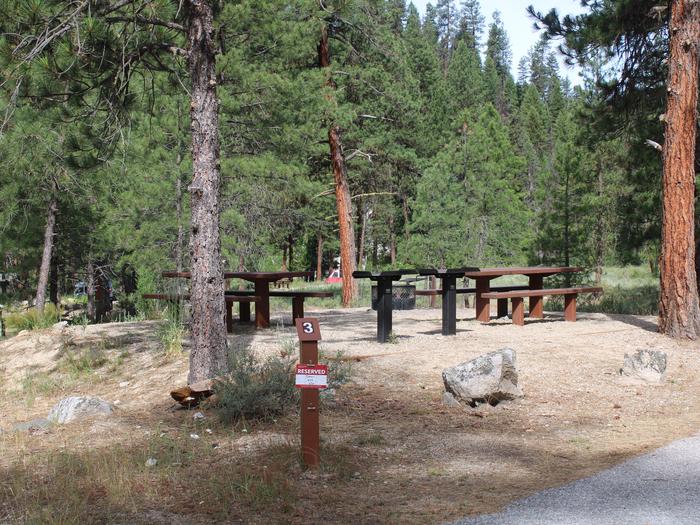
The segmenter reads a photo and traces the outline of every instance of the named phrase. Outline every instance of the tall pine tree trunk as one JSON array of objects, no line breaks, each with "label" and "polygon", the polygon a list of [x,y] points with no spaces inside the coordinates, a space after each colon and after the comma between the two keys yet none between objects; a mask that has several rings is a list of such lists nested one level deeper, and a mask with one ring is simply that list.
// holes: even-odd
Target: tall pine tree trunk
[{"label": "tall pine tree trunk", "polygon": [[58,209],[58,202],[54,193],[51,197],[47,211],[47,220],[45,229],[44,242],[41,263],[39,271],[37,289],[35,299],[35,306],[37,310],[43,311],[45,302],[53,249],[55,230],[56,217]]},{"label": "tall pine tree trunk", "polygon": [[55,249],[52,252],[49,279],[49,298],[50,302],[57,306],[59,305],[58,275],[58,265],[57,263]]},{"label": "tall pine tree trunk", "polygon": [[190,107],[192,142],[193,179],[189,187],[191,203],[190,255],[191,263],[192,346],[188,382],[192,383],[216,376],[228,371],[227,341],[226,335],[223,273],[220,254],[219,208],[220,190],[217,81],[215,68],[216,46],[214,40],[213,7],[210,1],[200,0],[188,0],[189,18],[188,35],[189,67],[191,78],[191,96]]},{"label": "tall pine tree trunk", "polygon": [[87,272],[85,286],[86,284],[87,306],[87,316],[90,322],[96,322],[97,318],[96,301],[96,293],[95,276],[94,265],[90,254],[87,266]]},{"label": "tall pine tree trunk", "polygon": [[357,263],[358,267],[364,268],[363,260],[365,256],[365,250],[366,234],[368,218],[366,209],[366,203],[360,202],[358,206],[361,215],[360,228],[360,233],[358,247],[358,256]]},{"label": "tall pine tree trunk", "polygon": [[660,281],[659,331],[672,337],[679,338],[697,339],[700,334],[700,311],[694,259],[695,255],[694,228],[694,202],[695,184],[694,163],[698,93],[698,48],[700,41],[700,5],[697,0],[671,0],[670,37],[670,55],[668,67],[666,125],[664,149],[662,247]]},{"label": "tall pine tree trunk", "polygon": [[[355,238],[352,217],[352,209],[351,196],[347,179],[347,173],[343,151],[340,127],[333,121],[329,127],[328,135],[332,168],[334,177],[336,201],[339,229],[341,266],[343,283],[342,284],[342,306],[349,306],[358,293],[352,274],[356,269],[356,259]],[[328,32],[324,26],[318,48],[319,67],[327,69],[327,85],[335,90],[335,85],[329,70],[330,62]]]},{"label": "tall pine tree trunk", "polygon": [[324,238],[320,233],[317,238],[316,263],[316,281],[321,281],[323,278],[322,268],[323,254],[323,250]]}]

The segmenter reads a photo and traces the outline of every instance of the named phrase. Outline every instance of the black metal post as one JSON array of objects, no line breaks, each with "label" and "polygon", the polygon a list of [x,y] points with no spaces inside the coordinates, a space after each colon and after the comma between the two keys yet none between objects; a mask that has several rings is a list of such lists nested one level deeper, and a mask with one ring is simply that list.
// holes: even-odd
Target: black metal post
[{"label": "black metal post", "polygon": [[441,292],[442,298],[442,335],[456,335],[456,275],[445,275],[441,276],[442,286]]},{"label": "black metal post", "polygon": [[392,294],[392,277],[378,277],[377,282],[377,341],[381,343],[387,342],[392,329],[392,311],[393,307]]}]

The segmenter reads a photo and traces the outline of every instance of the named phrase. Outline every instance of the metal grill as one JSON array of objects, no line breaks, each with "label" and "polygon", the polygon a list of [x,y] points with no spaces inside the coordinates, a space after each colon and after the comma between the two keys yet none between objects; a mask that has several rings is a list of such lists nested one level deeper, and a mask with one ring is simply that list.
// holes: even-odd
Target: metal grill
[{"label": "metal grill", "polygon": [[[416,296],[415,292],[417,288],[413,285],[393,285],[392,290],[392,310],[410,310],[415,308]],[[377,310],[378,294],[376,285],[371,287],[371,306],[373,310]]]}]

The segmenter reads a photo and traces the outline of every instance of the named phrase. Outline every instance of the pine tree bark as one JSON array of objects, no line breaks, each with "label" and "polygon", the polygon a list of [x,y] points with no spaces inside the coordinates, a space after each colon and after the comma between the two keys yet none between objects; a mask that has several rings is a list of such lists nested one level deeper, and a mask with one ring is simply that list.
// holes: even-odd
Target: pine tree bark
[{"label": "pine tree bark", "polygon": [[50,302],[56,306],[60,305],[59,304],[58,273],[58,266],[56,258],[55,249],[52,252],[49,279],[49,298]]},{"label": "pine tree bark", "polygon": [[87,306],[87,316],[90,322],[96,322],[97,315],[96,308],[96,296],[95,275],[94,266],[91,256],[87,264],[86,284]]},{"label": "pine tree bark", "polygon": [[323,278],[322,268],[323,254],[323,250],[324,238],[320,233],[317,238],[316,263],[316,281],[321,281]]},{"label": "pine tree bark", "polygon": [[670,42],[670,56],[668,66],[666,125],[664,146],[662,248],[660,279],[659,331],[675,338],[697,339],[700,334],[700,311],[695,266],[695,242],[694,238],[695,150],[698,92],[698,48],[700,44],[700,5],[697,0],[672,0],[669,26]]},{"label": "pine tree bark", "polygon": [[224,286],[219,225],[220,211],[220,188],[217,84],[215,62],[217,50],[214,38],[213,7],[210,1],[200,0],[189,0],[187,5],[189,10],[188,40],[189,68],[192,83],[190,106],[192,145],[193,179],[188,189],[191,197],[190,255],[191,263],[192,344],[188,382],[193,383],[225,373],[229,370],[225,319]]},{"label": "pine tree bark", "polygon": [[58,209],[58,203],[55,194],[51,196],[47,212],[47,217],[41,263],[39,271],[36,295],[35,298],[35,306],[37,310],[43,311],[46,298],[46,294],[52,256],[54,241],[56,217]]},{"label": "pine tree bark", "polygon": [[[347,178],[347,171],[344,158],[340,127],[333,121],[329,127],[328,135],[333,175],[334,175],[336,203],[339,227],[340,253],[342,277],[342,304],[346,307],[350,305],[357,294],[357,288],[352,275],[356,268],[356,257],[355,238],[352,217],[352,203]],[[324,26],[318,48],[319,68],[329,69],[330,64],[328,31]],[[326,84],[335,90],[335,85],[329,70]]]}]

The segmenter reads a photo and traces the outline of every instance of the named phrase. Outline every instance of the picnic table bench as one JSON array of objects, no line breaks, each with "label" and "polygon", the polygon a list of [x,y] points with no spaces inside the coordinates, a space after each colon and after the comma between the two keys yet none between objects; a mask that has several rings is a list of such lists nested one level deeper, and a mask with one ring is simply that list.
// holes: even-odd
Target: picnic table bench
[{"label": "picnic table bench", "polygon": [[532,298],[540,298],[551,295],[564,295],[565,299],[564,314],[565,320],[571,322],[576,322],[576,305],[577,295],[581,293],[600,293],[604,290],[600,287],[572,287],[568,288],[543,289],[529,290],[507,291],[493,291],[481,294],[484,299],[498,299],[499,301],[511,299],[512,303],[512,320],[514,325],[524,326],[524,307],[523,302],[525,297]]},{"label": "picnic table bench", "polygon": [[[304,317],[304,300],[307,298],[329,298],[334,296],[333,291],[297,290],[270,290],[269,297],[292,297],[292,320],[299,318]],[[250,321],[250,302],[240,302],[239,307],[239,317],[242,322]],[[251,296],[256,293],[251,290],[235,290],[225,292],[226,296]],[[232,316],[231,312],[233,305],[227,302],[228,316]]]},{"label": "picnic table bench", "polygon": [[[243,314],[243,305],[245,305],[248,313],[248,322],[250,319],[250,303],[260,301],[259,297],[252,294],[230,293],[225,293],[226,309],[226,320],[227,332],[232,333],[233,329],[232,307],[234,302],[238,302],[241,306],[240,313]],[[183,300],[189,300],[190,294],[142,294],[143,299],[152,299],[163,300],[171,302],[179,302]]]},{"label": "picnic table bench", "polygon": [[[533,266],[531,267],[504,267],[484,268],[466,272],[465,277],[474,279],[476,283],[476,317],[480,322],[488,323],[490,319],[490,299],[483,294],[491,292],[490,281],[497,278],[508,275],[523,275],[528,277],[528,290],[539,290],[543,288],[543,277],[566,273],[582,272],[584,268],[578,267],[557,267]],[[543,295],[531,295],[530,300],[529,316],[535,318],[543,318]]]},{"label": "picnic table bench", "polygon": [[[497,317],[503,317],[508,315],[508,304],[507,299],[497,299]],[[491,291],[505,291],[528,290],[530,286],[524,285],[512,285],[508,286],[499,286],[490,288]],[[426,289],[422,290],[416,290],[416,295],[423,296],[435,296],[440,295],[441,291],[440,289]],[[477,294],[477,288],[473,287],[467,288],[456,288],[456,294]]]}]

